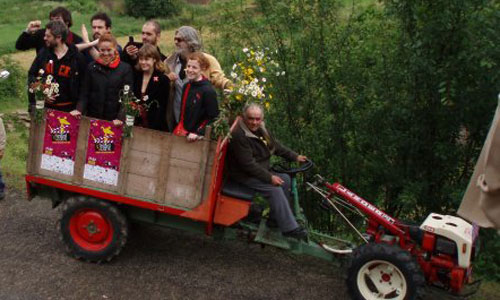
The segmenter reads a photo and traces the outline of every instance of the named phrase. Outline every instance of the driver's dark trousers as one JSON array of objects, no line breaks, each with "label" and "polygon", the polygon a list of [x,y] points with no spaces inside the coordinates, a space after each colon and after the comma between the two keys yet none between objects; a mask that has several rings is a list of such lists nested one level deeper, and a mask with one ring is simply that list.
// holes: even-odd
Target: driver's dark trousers
[{"label": "driver's dark trousers", "polygon": [[249,178],[239,183],[241,183],[255,190],[259,194],[263,196],[269,202],[271,210],[270,217],[275,219],[282,233],[283,232],[288,232],[298,228],[298,225],[290,207],[289,200],[291,184],[291,180],[289,175],[281,173],[273,173],[273,174],[278,176],[284,180],[284,183],[280,186],[275,186],[270,183],[265,183],[257,178]]}]

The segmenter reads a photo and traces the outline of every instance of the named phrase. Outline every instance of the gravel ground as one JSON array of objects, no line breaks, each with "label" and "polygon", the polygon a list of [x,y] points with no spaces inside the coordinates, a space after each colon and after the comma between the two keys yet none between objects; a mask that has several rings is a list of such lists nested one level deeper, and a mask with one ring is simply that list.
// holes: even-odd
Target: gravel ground
[{"label": "gravel ground", "polygon": [[182,232],[144,225],[135,225],[131,231],[128,243],[122,253],[110,263],[98,265],[76,260],[65,254],[56,224],[60,213],[59,209],[51,209],[50,201],[36,199],[28,203],[23,192],[10,190],[5,200],[0,201],[0,299],[287,299],[349,299],[340,269],[319,259],[303,256],[298,256],[270,247],[262,248],[258,245],[241,242],[228,242],[216,241],[208,237],[184,234]]}]

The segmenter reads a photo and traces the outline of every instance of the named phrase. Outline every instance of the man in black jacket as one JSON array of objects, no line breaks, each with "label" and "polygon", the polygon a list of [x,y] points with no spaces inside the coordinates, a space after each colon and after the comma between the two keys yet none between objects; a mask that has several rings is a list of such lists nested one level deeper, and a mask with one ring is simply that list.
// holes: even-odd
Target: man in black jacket
[{"label": "man in black jacket", "polygon": [[[46,107],[69,112],[75,108],[79,93],[82,80],[86,67],[86,63],[82,54],[78,52],[75,46],[66,44],[66,39],[69,31],[65,24],[59,21],[50,21],[46,26],[44,33],[44,42],[46,47],[41,49],[31,67],[28,74],[28,80],[29,84],[33,83],[38,76],[42,75],[44,81],[50,80],[53,83],[57,83],[58,87],[54,91],[53,96],[46,99],[45,104]],[[29,98],[30,110],[35,104],[35,96],[32,92],[28,93]]]},{"label": "man in black jacket", "polygon": [[125,45],[121,54],[121,60],[128,63],[132,66],[135,66],[137,63],[137,54],[139,50],[143,44],[148,43],[152,45],[157,47],[158,52],[160,53],[161,59],[163,62],[167,57],[163,54],[162,54],[158,46],[160,40],[161,32],[161,27],[158,22],[153,20],[149,20],[143,25],[142,30],[141,39],[142,37],[142,43],[131,41]]},{"label": "man in black jacket", "polygon": [[307,239],[307,231],[302,227],[298,225],[294,217],[289,204],[288,199],[290,192],[290,178],[287,174],[275,173],[270,170],[270,159],[272,155],[280,156],[290,161],[305,162],[307,157],[296,153],[283,146],[271,136],[264,126],[263,119],[264,115],[262,107],[257,104],[253,103],[245,106],[243,113],[243,118],[232,133],[232,137],[229,145],[227,159],[227,168],[229,178],[253,189],[264,196],[269,202],[271,208],[270,219],[276,221],[283,235],[289,237],[300,239]]},{"label": "man in black jacket", "polygon": [[[26,29],[18,38],[16,42],[15,46],[17,50],[29,50],[35,48],[37,53],[45,46],[44,36],[45,34],[45,29],[41,28],[41,21],[38,20],[34,21],[30,21]],[[72,25],[72,19],[71,14],[66,8],[62,7],[57,7],[49,13],[49,17],[50,21],[62,21],[69,29]],[[69,45],[78,44],[83,42],[82,38],[74,33],[69,31],[67,35],[66,42]]]}]

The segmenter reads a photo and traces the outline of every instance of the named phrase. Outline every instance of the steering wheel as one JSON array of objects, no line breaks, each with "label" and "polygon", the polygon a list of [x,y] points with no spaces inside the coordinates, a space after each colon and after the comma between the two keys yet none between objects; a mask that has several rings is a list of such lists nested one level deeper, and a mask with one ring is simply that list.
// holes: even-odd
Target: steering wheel
[{"label": "steering wheel", "polygon": [[288,165],[286,165],[282,163],[271,166],[271,170],[278,173],[283,173],[291,175],[289,176],[294,176],[298,173],[307,171],[308,170],[313,167],[314,163],[310,160],[308,158],[305,162],[298,167],[296,168],[292,168]]}]

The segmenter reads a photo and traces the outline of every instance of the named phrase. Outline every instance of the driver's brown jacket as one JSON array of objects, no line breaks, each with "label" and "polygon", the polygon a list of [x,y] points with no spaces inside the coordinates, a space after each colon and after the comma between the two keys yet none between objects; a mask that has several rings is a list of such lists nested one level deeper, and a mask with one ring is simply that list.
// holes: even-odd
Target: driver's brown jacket
[{"label": "driver's brown jacket", "polygon": [[271,183],[270,159],[273,154],[284,158],[290,161],[295,161],[298,155],[281,144],[271,136],[263,124],[257,132],[251,132],[241,119],[238,125],[232,133],[232,137],[228,148],[228,152],[226,157],[227,161],[226,165],[229,178],[239,182],[243,182],[249,178],[257,178],[266,183]]}]

